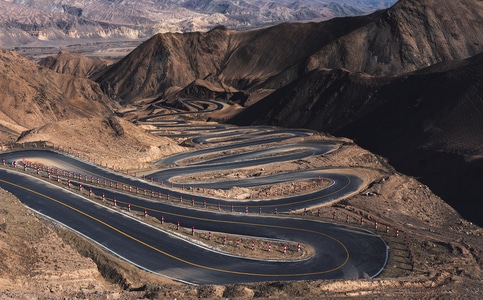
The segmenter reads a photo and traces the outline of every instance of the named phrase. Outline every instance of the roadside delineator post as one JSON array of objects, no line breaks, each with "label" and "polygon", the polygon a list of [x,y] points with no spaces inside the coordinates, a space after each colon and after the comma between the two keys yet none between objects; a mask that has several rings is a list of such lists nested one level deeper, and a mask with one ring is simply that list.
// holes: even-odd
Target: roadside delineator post
[{"label": "roadside delineator post", "polygon": [[127,209],[129,212],[131,208],[131,204],[129,202],[127,205]]},{"label": "roadside delineator post", "polygon": [[272,245],[273,244],[269,243],[268,248],[268,252],[271,252]]},{"label": "roadside delineator post", "polygon": [[206,208],[207,207],[206,200],[203,200],[203,207]]},{"label": "roadside delineator post", "polygon": [[278,214],[278,207],[275,207],[275,214]]},{"label": "roadside delineator post", "polygon": [[360,220],[360,225],[362,226],[364,223],[364,219],[362,216]]},{"label": "roadside delineator post", "polygon": [[253,242],[252,240],[251,249],[252,250],[254,250],[255,246],[254,240]]},{"label": "roadside delineator post", "polygon": [[239,247],[240,243],[240,238],[238,238],[236,244],[237,247]]},{"label": "roadside delineator post", "polygon": [[389,232],[389,226],[390,225],[386,224],[386,234],[390,233]]},{"label": "roadside delineator post", "polygon": [[180,195],[180,199],[179,197],[180,200],[180,204],[182,201],[182,195]]},{"label": "roadside delineator post", "polygon": [[69,187],[71,187],[71,183],[70,178],[67,180],[68,186]]},{"label": "roadside delineator post", "polygon": [[400,236],[399,235],[399,230],[397,227],[395,230],[396,234],[396,237]]},{"label": "roadside delineator post", "polygon": [[218,202],[217,205],[218,210],[220,211],[221,209],[220,202]]},{"label": "roadside delineator post", "polygon": [[227,239],[226,234],[223,239],[223,245],[226,245],[227,241]]},{"label": "roadside delineator post", "polygon": [[235,205],[231,204],[231,212],[235,211],[234,210],[234,206]]},{"label": "roadside delineator post", "polygon": [[334,210],[332,214],[333,215],[333,219],[337,218],[336,217],[336,211]]},{"label": "roadside delineator post", "polygon": [[91,186],[89,189],[89,196],[92,197],[93,193],[92,188]]},{"label": "roadside delineator post", "polygon": [[259,214],[263,213],[262,212],[262,209],[260,205],[259,207]]},{"label": "roadside delineator post", "polygon": [[180,228],[180,221],[177,221],[177,230],[181,229]]},{"label": "roadside delineator post", "polygon": [[375,229],[376,231],[378,227],[378,223],[376,219],[374,225],[375,225]]},{"label": "roadside delineator post", "polygon": [[297,246],[297,251],[300,252],[301,250],[301,246],[299,242]]},{"label": "roadside delineator post", "polygon": [[320,217],[320,208],[318,208],[317,211],[317,217]]},{"label": "roadside delineator post", "polygon": [[146,217],[148,215],[147,210],[148,209],[144,208],[143,216]]},{"label": "roadside delineator post", "polygon": [[103,192],[101,195],[101,199],[104,203],[105,199],[105,195]]},{"label": "roadside delineator post", "polygon": [[283,247],[283,253],[286,254],[287,248],[286,244],[284,244]]},{"label": "roadside delineator post", "polygon": [[193,225],[192,227],[192,235],[193,237],[195,232],[195,228]]},{"label": "roadside delineator post", "polygon": [[161,218],[161,224],[164,224],[164,215],[162,215]]},{"label": "roadside delineator post", "polygon": [[113,197],[113,205],[116,206],[117,206],[117,201],[116,197]]},{"label": "roadside delineator post", "polygon": [[82,185],[80,182],[79,187],[79,191],[82,192],[83,188],[82,189]]},{"label": "roadside delineator post", "polygon": [[193,196],[192,201],[192,206],[196,205],[195,204],[195,201]]},{"label": "roadside delineator post", "polygon": [[245,213],[248,213],[248,205],[246,205],[245,208]]},{"label": "roadside delineator post", "polygon": [[208,235],[208,240],[211,240],[212,235],[211,230]]}]

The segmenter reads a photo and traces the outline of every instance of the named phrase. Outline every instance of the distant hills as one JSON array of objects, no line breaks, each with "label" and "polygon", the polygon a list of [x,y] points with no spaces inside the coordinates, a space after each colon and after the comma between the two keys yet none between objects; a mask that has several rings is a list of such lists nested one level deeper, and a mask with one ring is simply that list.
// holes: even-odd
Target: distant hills
[{"label": "distant hills", "polygon": [[232,1],[224,0],[130,0],[122,1],[100,0],[67,0],[57,1],[35,0],[2,0],[0,4],[0,47],[7,48],[26,46],[64,46],[75,43],[86,43],[107,40],[145,39],[159,32],[175,32],[206,31],[218,25],[225,25],[232,29],[246,29],[263,27],[289,21],[324,20],[336,17],[365,14],[388,7],[397,0],[373,0],[359,1],[341,0],[337,1],[323,0],[312,1],[306,0],[281,0],[277,1],[257,0]]}]

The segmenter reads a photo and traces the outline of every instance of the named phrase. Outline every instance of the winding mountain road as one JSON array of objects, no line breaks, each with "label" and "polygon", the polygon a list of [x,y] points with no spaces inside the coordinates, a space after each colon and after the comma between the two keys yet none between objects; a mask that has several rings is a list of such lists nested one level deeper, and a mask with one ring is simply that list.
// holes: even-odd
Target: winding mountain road
[{"label": "winding mountain road", "polygon": [[[264,177],[208,182],[189,182],[190,189],[179,189],[184,185],[171,183],[176,177],[286,161],[297,160],[335,150],[339,146],[332,142],[298,142],[299,138],[313,134],[302,130],[285,130],[268,127],[239,128],[231,126],[211,126],[189,127],[179,121],[170,121],[177,133],[191,138],[192,142],[206,144],[207,148],[172,156],[156,163],[161,169],[148,176],[151,180],[143,180],[111,171],[71,156],[48,150],[26,150],[1,153],[5,165],[0,170],[0,186],[16,195],[23,203],[35,211],[65,225],[97,243],[122,258],[142,268],[177,280],[194,284],[220,284],[261,281],[333,279],[374,277],[380,274],[386,264],[388,256],[387,246],[381,237],[360,228],[333,224],[316,220],[292,217],[288,212],[313,207],[356,194],[365,182],[347,170],[313,169],[282,173]],[[244,258],[215,251],[150,225],[133,216],[134,210],[145,211],[159,219],[163,216],[165,222],[178,223],[185,227],[255,238],[264,238],[298,242],[312,247],[315,253],[306,259],[275,261]],[[235,201],[190,193],[193,187],[228,189],[234,186],[251,187],[308,179],[321,178],[329,183],[325,188],[301,195],[281,195],[273,199],[258,199],[250,198]],[[89,190],[95,195],[104,195],[107,202],[116,199],[118,207],[130,205],[131,210],[108,208],[86,195]],[[50,170],[37,171],[43,178],[29,174],[37,170],[26,161],[43,161],[49,163]],[[160,115],[143,120],[166,130]],[[193,199],[193,206],[179,205],[165,199]],[[56,179],[62,181],[70,181],[73,187],[67,188],[53,184]],[[84,196],[72,191],[83,184]],[[230,155],[224,155],[224,151],[231,151]],[[252,150],[257,144],[263,147]],[[16,168],[8,167],[15,162]],[[218,206],[219,210],[207,209]],[[48,171],[51,179],[46,179]]]}]

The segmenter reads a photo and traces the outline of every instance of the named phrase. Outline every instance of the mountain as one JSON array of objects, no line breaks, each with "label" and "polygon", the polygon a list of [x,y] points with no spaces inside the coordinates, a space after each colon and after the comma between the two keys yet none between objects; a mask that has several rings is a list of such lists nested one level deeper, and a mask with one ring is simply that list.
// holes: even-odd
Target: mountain
[{"label": "mountain", "polygon": [[415,70],[435,64],[442,61],[469,57],[482,52],[483,5],[482,1],[472,0],[441,1],[431,0],[416,1],[412,0],[401,0],[369,23],[327,45],[311,57],[307,64],[307,69],[311,70],[322,67],[337,68],[346,68],[352,71],[363,72],[376,75],[393,74]]},{"label": "mountain", "polygon": [[[121,101],[129,102],[136,98],[155,97],[166,97],[200,79],[212,81],[231,90],[252,92],[259,89],[277,89],[314,70],[329,68],[342,68],[355,72],[363,72],[373,75],[395,75],[420,69],[439,62],[470,57],[483,51],[483,8],[480,0],[461,0],[442,3],[432,0],[415,1],[402,0],[391,8],[368,15],[333,19],[317,23],[286,23],[263,29],[244,31],[233,31],[220,26],[204,33],[196,32],[183,34],[173,33],[158,34],[141,45],[122,60],[110,67],[98,80],[109,94]],[[442,16],[453,16],[455,11],[465,18],[448,19]],[[192,94],[194,98],[200,95]]]},{"label": "mountain", "polygon": [[225,25],[233,29],[246,29],[272,25],[289,21],[324,20],[341,16],[365,14],[393,5],[395,0],[338,1],[322,0],[312,1],[306,0],[290,1],[284,0],[278,1],[256,0],[235,1],[221,0],[126,0],[122,1],[100,0],[59,0],[55,1],[37,0],[2,0],[0,4],[0,47],[9,48],[24,46],[65,46],[71,44],[110,40],[145,39],[159,32],[173,32],[206,31],[218,25]]},{"label": "mountain", "polygon": [[100,58],[88,58],[81,55],[64,50],[61,50],[58,54],[54,56],[50,56],[40,59],[38,63],[40,65],[48,68],[58,73],[70,74],[76,77],[89,78],[94,77],[113,62]]},{"label": "mountain", "polygon": [[479,184],[483,179],[483,53],[469,59],[445,62],[417,72],[396,76],[376,77],[340,69],[334,70],[314,70],[298,80],[254,104],[228,122],[240,125],[266,124],[279,126],[308,128],[354,139],[361,146],[388,159],[389,163],[402,173],[416,177],[449,203],[467,218],[481,224],[483,212],[482,193]]},{"label": "mountain", "polygon": [[25,130],[44,125],[56,121],[70,118],[87,117],[98,117],[110,115],[112,110],[116,105],[103,93],[98,84],[90,80],[76,77],[66,74],[60,74],[39,65],[19,55],[9,51],[0,50],[0,88],[2,92],[2,101],[0,107],[0,126],[11,132],[19,134]]},{"label": "mountain", "polygon": [[[97,80],[106,92],[124,104],[142,98],[210,97],[234,101],[249,107],[229,122],[242,125],[263,124],[309,128],[353,138],[359,144],[388,158],[390,163],[403,172],[417,177],[471,219],[478,219],[481,214],[481,206],[474,207],[480,194],[474,180],[483,179],[478,169],[481,141],[480,107],[481,91],[481,54],[483,50],[483,7],[480,0],[461,0],[448,2],[401,0],[393,7],[365,16],[338,18],[316,23],[287,23],[267,28],[247,31],[233,31],[220,26],[208,32],[180,34],[171,33],[155,35],[119,62],[109,67]],[[270,91],[268,96],[256,101],[251,98],[260,91]],[[466,187],[465,196],[458,195],[456,186]]]}]

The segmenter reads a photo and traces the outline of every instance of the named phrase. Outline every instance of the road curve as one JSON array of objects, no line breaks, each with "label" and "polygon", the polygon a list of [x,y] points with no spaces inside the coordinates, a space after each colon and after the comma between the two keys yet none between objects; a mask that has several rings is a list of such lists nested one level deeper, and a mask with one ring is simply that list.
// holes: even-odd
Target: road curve
[{"label": "road curve", "polygon": [[[246,199],[242,202],[194,195],[187,189],[180,190],[181,184],[169,184],[173,178],[217,170],[229,170],[249,165],[254,166],[285,160],[297,160],[316,155],[322,155],[337,148],[335,142],[281,143],[312,134],[302,130],[284,130],[270,127],[238,128],[231,126],[207,126],[190,129],[179,121],[170,123],[178,133],[189,137],[193,142],[207,144],[208,148],[174,156],[158,162],[162,170],[149,175],[154,182],[116,173],[67,155],[47,150],[25,150],[1,154],[6,165],[0,169],[0,186],[16,195],[28,207],[71,228],[126,260],[144,269],[178,280],[195,284],[223,284],[245,282],[289,280],[343,279],[378,276],[385,266],[388,256],[387,246],[381,237],[360,228],[292,217],[288,212],[313,207],[357,193],[363,183],[361,179],[344,170],[318,169],[302,170],[253,179],[204,183],[193,182],[188,185],[209,188],[228,189],[233,186],[256,186],[322,177],[330,183],[327,187],[302,195],[283,196],[273,199]],[[298,242],[315,248],[314,255],[300,261],[267,261],[250,259],[228,255],[205,248],[151,226],[132,216],[134,211],[145,211],[158,219],[163,216],[166,222],[179,223],[185,227],[251,237],[258,237]],[[49,163],[61,181],[70,180],[74,187],[81,183],[86,191],[91,189],[94,195],[105,195],[106,201],[116,199],[119,206],[131,205],[131,212],[124,209],[110,209],[72,191],[49,183],[45,171],[39,171],[44,181],[28,173],[36,170],[31,167],[22,168],[25,157],[33,161],[41,159]],[[171,197],[195,201],[193,207],[177,205],[165,199]],[[147,122],[159,121],[158,126],[163,130],[162,116],[156,116],[142,121]],[[244,150],[258,144],[264,146],[257,150]],[[235,151],[231,154],[218,156],[224,151]],[[53,170],[49,181],[55,181]],[[196,164],[187,163],[196,157]],[[17,168],[9,167],[15,160]],[[138,190],[129,192],[127,187]],[[217,206],[219,211],[208,208]]]}]

